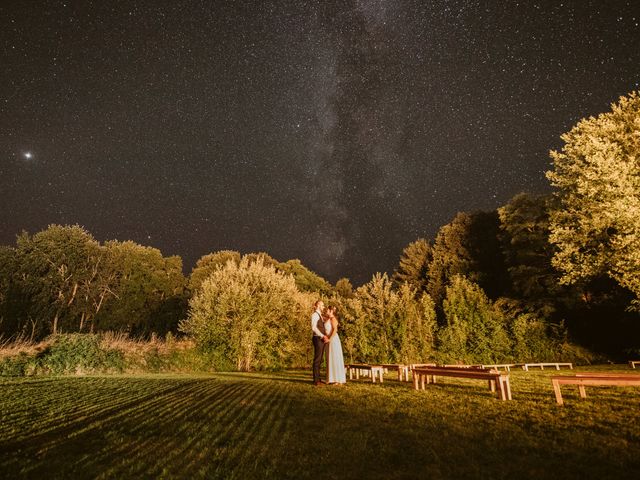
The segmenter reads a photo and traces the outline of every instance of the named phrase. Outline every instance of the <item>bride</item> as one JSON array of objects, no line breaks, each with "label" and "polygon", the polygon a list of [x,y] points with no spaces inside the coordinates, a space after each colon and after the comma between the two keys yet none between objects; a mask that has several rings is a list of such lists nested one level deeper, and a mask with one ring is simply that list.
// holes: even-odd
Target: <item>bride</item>
[{"label": "bride", "polygon": [[329,340],[328,345],[328,349],[327,360],[328,364],[327,369],[327,382],[330,384],[342,384],[346,383],[346,377],[342,349],[340,339],[338,335],[338,321],[336,315],[336,308],[332,306],[327,308],[327,320],[325,330],[327,331]]}]

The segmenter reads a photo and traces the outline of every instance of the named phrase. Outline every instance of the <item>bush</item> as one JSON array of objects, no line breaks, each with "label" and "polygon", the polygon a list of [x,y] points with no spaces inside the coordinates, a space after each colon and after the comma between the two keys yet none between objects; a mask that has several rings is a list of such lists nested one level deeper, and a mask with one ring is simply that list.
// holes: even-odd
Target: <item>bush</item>
[{"label": "bush", "polygon": [[200,350],[210,355],[217,369],[228,370],[274,369],[303,364],[310,342],[310,334],[308,322],[313,298],[299,291],[292,277],[277,271],[274,266],[266,265],[261,258],[251,261],[245,257],[238,263],[230,261],[222,268],[217,269],[204,281],[190,302],[189,317],[180,324],[180,330],[195,339]]},{"label": "bush", "polygon": [[395,290],[392,282],[387,275],[376,274],[371,281],[357,289],[353,298],[334,297],[333,302],[338,303],[341,317],[341,338],[345,352],[348,356],[350,361],[388,363],[404,362],[413,363],[432,359],[434,350],[434,334],[436,326],[434,304],[430,297],[425,294],[416,299],[416,291],[406,284]]},{"label": "bush", "polygon": [[45,372],[55,374],[84,373],[99,371],[113,371],[122,372],[124,368],[124,356],[121,351],[101,348],[100,336],[96,334],[60,334],[55,336],[50,346],[36,356],[38,363],[37,368]]},{"label": "bush", "polygon": [[439,349],[442,359],[449,362],[482,363],[499,363],[509,359],[511,352],[511,343],[505,327],[505,319],[483,292],[480,287],[462,276],[455,275],[446,290],[446,297],[442,305],[447,323],[439,333]]}]

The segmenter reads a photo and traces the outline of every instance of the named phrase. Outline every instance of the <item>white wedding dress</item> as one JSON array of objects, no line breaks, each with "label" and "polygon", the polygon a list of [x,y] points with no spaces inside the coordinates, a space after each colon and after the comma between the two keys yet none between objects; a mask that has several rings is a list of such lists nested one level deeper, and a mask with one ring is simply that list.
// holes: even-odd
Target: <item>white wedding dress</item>
[{"label": "white wedding dress", "polygon": [[[346,376],[342,349],[340,339],[337,332],[331,339],[328,345],[329,350],[327,372],[328,383],[346,383]],[[328,336],[331,332],[332,328],[330,320],[325,324],[325,328]]]}]

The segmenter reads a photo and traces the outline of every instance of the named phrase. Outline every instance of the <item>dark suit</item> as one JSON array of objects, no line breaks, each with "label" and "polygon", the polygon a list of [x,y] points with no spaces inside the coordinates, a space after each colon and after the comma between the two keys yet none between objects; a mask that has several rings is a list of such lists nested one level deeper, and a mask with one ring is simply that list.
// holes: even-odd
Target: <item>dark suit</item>
[{"label": "dark suit", "polygon": [[[326,344],[323,340],[323,337],[317,335],[315,331],[314,331],[312,340],[314,349],[313,370],[313,379],[314,383],[318,383],[320,380],[320,368]],[[312,321],[322,335],[326,335],[326,333],[321,315],[316,310],[312,315]]]}]

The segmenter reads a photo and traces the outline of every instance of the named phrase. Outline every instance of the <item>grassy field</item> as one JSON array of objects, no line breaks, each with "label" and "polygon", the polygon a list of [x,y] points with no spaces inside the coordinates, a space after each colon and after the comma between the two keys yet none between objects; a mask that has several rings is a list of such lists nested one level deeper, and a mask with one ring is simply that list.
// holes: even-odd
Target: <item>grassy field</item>
[{"label": "grassy field", "polygon": [[[516,372],[511,375],[513,402],[497,401],[482,382],[448,379],[419,393],[389,377],[382,386],[361,380],[339,387],[312,388],[309,372],[286,372],[275,374],[218,374],[206,376],[131,376],[0,379],[0,478],[435,478],[637,478],[640,473],[640,388],[587,388],[588,399],[581,401],[575,387],[563,387],[566,406],[556,406],[549,377],[557,372]],[[630,373],[628,367],[606,367]]]}]

